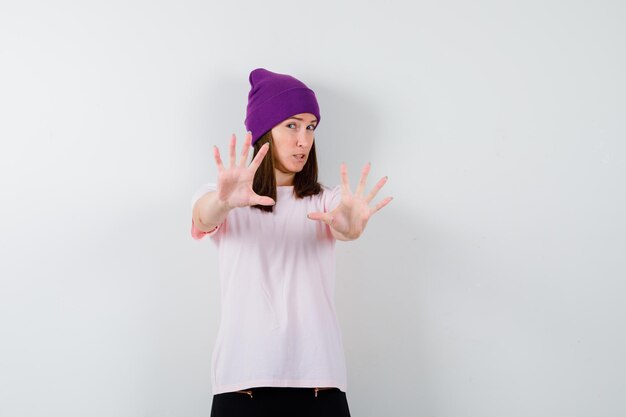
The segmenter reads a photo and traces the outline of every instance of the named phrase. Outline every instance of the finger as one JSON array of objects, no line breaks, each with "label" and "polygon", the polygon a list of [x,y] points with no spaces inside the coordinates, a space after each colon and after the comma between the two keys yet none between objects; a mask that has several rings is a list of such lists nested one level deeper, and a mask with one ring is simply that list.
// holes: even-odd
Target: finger
[{"label": "finger", "polygon": [[274,201],[271,197],[255,195],[250,198],[251,205],[257,205],[270,206],[275,205],[275,199]]},{"label": "finger", "polygon": [[355,192],[355,195],[360,196],[363,194],[365,188],[368,175],[371,167],[371,163],[369,162],[363,167],[362,171],[361,176],[359,183]]},{"label": "finger", "polygon": [[342,187],[342,191],[345,193],[349,193],[350,191],[349,178],[348,179],[347,167],[345,163],[340,164],[340,172]]},{"label": "finger", "polygon": [[236,137],[234,133],[233,133],[231,137],[229,148],[230,163],[229,167],[232,168],[235,166],[236,142]]},{"label": "finger", "polygon": [[388,179],[387,175],[380,180],[378,182],[370,192],[366,198],[366,202],[371,202],[375,197],[380,190],[385,184]]},{"label": "finger", "polygon": [[384,199],[375,206],[370,212],[370,216],[374,214],[391,202],[393,199],[393,197],[387,197]]},{"label": "finger", "polygon": [[252,136],[250,132],[249,131],[246,135],[243,146],[241,154],[241,159],[239,165],[240,168],[244,168],[246,165],[251,144]]},{"label": "finger", "polygon": [[265,143],[260,149],[259,151],[249,166],[255,173],[269,149],[269,143]]},{"label": "finger", "polygon": [[214,145],[214,147],[213,151],[214,157],[218,170],[218,172],[222,172],[224,169],[220,154],[218,147]]},{"label": "finger", "polygon": [[321,221],[325,222],[325,223],[329,224],[331,223],[333,218],[331,214],[330,213],[316,212],[312,212],[307,215],[308,218],[312,220]]}]

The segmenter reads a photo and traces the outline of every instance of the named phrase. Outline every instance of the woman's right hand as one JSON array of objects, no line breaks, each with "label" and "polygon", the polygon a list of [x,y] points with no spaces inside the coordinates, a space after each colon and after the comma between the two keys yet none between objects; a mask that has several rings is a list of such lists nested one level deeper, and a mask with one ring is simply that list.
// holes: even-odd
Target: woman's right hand
[{"label": "woman's right hand", "polygon": [[263,145],[249,166],[246,165],[251,144],[252,136],[250,132],[248,132],[242,149],[239,163],[236,163],[236,135],[232,134],[229,149],[230,162],[228,169],[223,165],[218,147],[214,145],[214,156],[218,170],[217,196],[219,203],[230,209],[237,207],[251,206],[256,205],[274,205],[275,201],[271,197],[257,195],[253,189],[253,182],[254,176],[263,159],[269,150],[269,142]]}]

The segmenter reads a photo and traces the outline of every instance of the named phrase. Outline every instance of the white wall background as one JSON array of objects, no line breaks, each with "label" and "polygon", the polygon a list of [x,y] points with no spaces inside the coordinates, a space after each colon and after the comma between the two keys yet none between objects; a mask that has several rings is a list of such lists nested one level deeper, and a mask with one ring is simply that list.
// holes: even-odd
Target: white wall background
[{"label": "white wall background", "polygon": [[624,376],[626,372],[625,235],[626,5],[617,1],[421,1],[347,2],[229,1],[2,1],[0,8],[0,250],[0,417],[60,416],[208,416],[210,411],[210,356],[220,316],[214,245],[191,240],[189,199],[199,185],[215,178],[211,145],[225,146],[231,131],[243,136],[249,71],[257,66],[295,75],[317,91],[323,117],[317,134],[323,182],[337,184],[339,162],[347,161],[354,182],[363,163],[373,162],[372,179],[390,175],[383,193],[396,199],[373,219],[360,241],[338,244],[338,304],[349,368],[348,398],[353,416],[495,417],[508,416],[625,416]]}]

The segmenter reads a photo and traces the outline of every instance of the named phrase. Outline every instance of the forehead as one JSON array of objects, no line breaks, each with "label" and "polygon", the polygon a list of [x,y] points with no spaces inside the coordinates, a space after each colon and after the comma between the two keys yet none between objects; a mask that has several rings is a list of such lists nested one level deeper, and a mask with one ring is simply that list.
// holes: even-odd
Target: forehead
[{"label": "forehead", "polygon": [[289,120],[293,119],[305,122],[306,123],[310,123],[318,120],[317,119],[316,116],[310,113],[301,113],[292,116],[285,120]]}]

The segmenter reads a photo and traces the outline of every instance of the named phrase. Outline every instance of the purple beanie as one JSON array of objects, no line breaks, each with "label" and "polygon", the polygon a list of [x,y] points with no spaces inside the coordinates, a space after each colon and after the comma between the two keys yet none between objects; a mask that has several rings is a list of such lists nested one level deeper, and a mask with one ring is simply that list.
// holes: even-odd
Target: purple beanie
[{"label": "purple beanie", "polygon": [[299,113],[310,113],[316,116],[319,124],[320,118],[319,107],[314,92],[303,83],[291,76],[272,72],[262,68],[257,68],[250,73],[249,79],[251,87],[248,97],[248,102],[245,123],[247,130],[252,132],[252,144],[256,143],[260,137],[284,120]]}]

